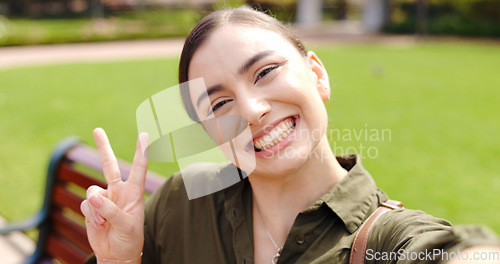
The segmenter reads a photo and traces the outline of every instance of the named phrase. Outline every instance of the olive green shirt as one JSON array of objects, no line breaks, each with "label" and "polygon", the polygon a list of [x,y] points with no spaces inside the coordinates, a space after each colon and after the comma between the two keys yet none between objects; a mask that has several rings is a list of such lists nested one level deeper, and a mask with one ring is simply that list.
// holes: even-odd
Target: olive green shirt
[{"label": "olive green shirt", "polygon": [[[145,212],[145,242],[143,252],[143,263],[237,263],[242,264],[254,262],[253,228],[252,217],[252,190],[248,178],[219,192],[189,201],[181,175],[175,174],[147,200]],[[320,198],[297,216],[284,245],[278,263],[349,263],[350,249],[355,236],[360,226],[380,204],[388,199],[387,195],[376,186],[371,176],[362,166],[357,156],[346,156],[338,159],[342,166],[349,171],[346,177]],[[484,228],[475,227],[453,228],[448,221],[430,216],[421,211],[405,209],[396,209],[385,214],[378,220],[370,235],[365,263],[443,263],[441,256],[435,254],[430,256],[428,252],[439,253],[457,251],[469,246],[481,244],[498,245],[497,237]],[[216,177],[224,167],[212,168],[192,167],[190,173],[204,175],[208,173]],[[412,260],[418,252],[427,252]]]}]

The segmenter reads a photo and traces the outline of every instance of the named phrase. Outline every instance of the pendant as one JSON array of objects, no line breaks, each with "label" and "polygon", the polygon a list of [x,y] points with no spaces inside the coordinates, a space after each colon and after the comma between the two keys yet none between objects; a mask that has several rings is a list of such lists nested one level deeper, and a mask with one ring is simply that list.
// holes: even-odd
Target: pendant
[{"label": "pendant", "polygon": [[277,263],[280,256],[280,254],[281,250],[277,250],[279,251],[273,256],[272,260],[272,264],[276,264]]}]

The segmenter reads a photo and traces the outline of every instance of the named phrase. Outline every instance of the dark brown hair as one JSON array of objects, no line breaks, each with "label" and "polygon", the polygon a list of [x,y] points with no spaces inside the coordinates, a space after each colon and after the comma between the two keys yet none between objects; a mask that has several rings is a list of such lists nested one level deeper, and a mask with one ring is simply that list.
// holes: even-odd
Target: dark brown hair
[{"label": "dark brown hair", "polygon": [[[191,60],[195,52],[205,41],[214,30],[224,25],[231,23],[257,27],[272,31],[282,36],[295,46],[302,55],[306,56],[306,50],[302,43],[291,30],[277,19],[264,13],[244,6],[234,9],[230,9],[215,11],[204,17],[190,33],[185,42],[181,55],[179,66],[179,83],[181,84],[188,81],[188,71]],[[181,96],[185,107],[190,118],[198,122],[199,120],[191,101],[189,93],[189,87],[185,87],[188,89],[181,89]]]}]

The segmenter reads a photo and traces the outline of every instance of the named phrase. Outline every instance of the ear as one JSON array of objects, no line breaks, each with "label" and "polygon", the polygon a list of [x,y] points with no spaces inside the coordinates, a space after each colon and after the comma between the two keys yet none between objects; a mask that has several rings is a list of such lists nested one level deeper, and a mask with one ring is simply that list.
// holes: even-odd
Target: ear
[{"label": "ear", "polygon": [[323,101],[326,101],[330,99],[330,95],[331,91],[328,74],[323,64],[316,54],[311,51],[307,51],[307,60],[309,64],[313,78],[317,87],[319,93]]}]

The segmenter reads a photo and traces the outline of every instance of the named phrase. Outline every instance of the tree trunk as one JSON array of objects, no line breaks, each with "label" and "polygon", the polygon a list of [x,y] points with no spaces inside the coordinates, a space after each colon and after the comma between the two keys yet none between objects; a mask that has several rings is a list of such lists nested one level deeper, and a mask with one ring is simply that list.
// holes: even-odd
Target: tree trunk
[{"label": "tree trunk", "polygon": [[296,22],[299,26],[308,27],[312,27],[316,25],[322,21],[322,0],[297,0],[297,15]]},{"label": "tree trunk", "polygon": [[416,34],[423,37],[427,34],[427,25],[426,21],[427,15],[427,0],[418,0],[417,5],[417,23]]},{"label": "tree trunk", "polygon": [[101,0],[89,0],[89,5],[90,15],[92,19],[99,18],[103,18],[104,16],[104,7],[102,4]]},{"label": "tree trunk", "polygon": [[382,31],[385,26],[389,24],[390,18],[390,0],[364,0],[362,12],[362,21],[365,32],[370,33],[378,33]]}]

